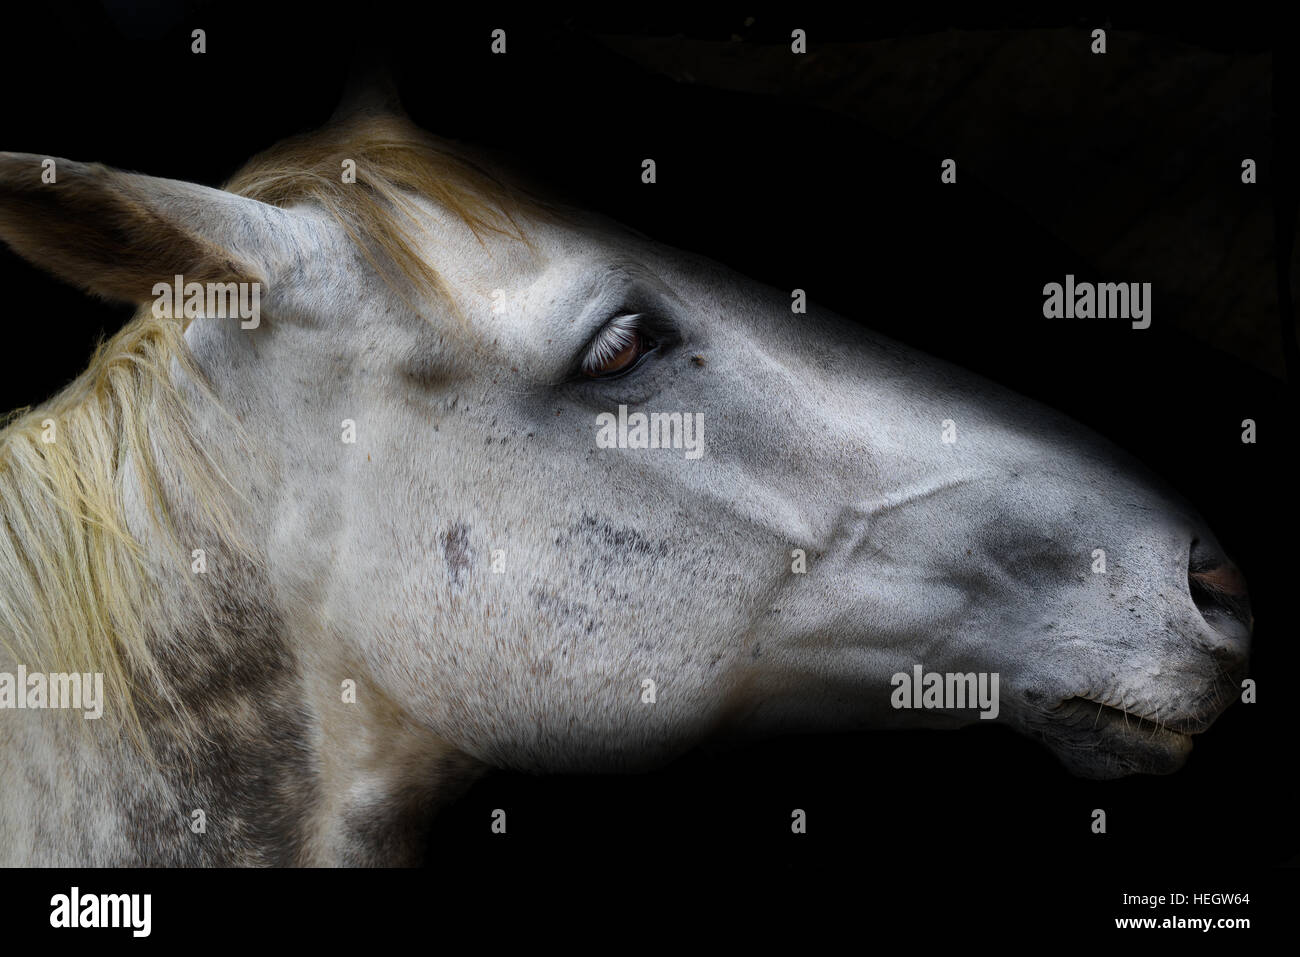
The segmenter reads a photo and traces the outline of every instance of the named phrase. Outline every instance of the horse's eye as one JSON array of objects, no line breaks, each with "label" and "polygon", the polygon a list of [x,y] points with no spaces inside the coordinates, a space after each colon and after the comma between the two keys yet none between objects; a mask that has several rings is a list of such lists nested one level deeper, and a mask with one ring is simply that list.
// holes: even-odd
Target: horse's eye
[{"label": "horse's eye", "polygon": [[584,375],[594,379],[613,378],[633,368],[643,356],[653,349],[654,344],[642,331],[639,326],[640,315],[617,315],[599,332],[589,347],[581,367]]},{"label": "horse's eye", "polygon": [[600,377],[616,374],[629,368],[642,354],[640,334],[633,332],[630,339],[620,350],[591,368],[585,368],[584,372],[591,377]]}]

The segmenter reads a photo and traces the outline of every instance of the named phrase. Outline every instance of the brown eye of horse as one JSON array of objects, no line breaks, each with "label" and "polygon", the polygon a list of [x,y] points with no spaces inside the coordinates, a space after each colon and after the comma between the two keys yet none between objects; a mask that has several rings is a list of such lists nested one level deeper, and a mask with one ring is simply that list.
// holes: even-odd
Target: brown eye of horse
[{"label": "brown eye of horse", "polygon": [[597,378],[616,374],[630,368],[642,354],[641,337],[639,333],[631,333],[631,340],[618,351],[601,362],[593,368],[584,368],[584,372],[590,377]]},{"label": "brown eye of horse", "polygon": [[638,315],[622,315],[614,318],[597,336],[591,345],[587,356],[582,363],[582,372],[586,377],[596,379],[614,377],[632,368],[654,345],[644,336],[638,327]]}]

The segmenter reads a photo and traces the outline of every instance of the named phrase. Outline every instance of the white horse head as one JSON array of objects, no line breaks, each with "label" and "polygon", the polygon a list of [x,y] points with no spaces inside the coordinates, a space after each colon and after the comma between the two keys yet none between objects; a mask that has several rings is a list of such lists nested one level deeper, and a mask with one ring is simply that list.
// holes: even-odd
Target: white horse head
[{"label": "white horse head", "polygon": [[[1250,627],[1243,583],[1196,512],[1116,448],[1056,413],[814,307],[792,314],[792,296],[593,216],[537,201],[401,117],[369,111],[263,154],[222,191],[58,161],[56,183],[41,183],[42,157],[0,153],[0,234],[18,253],[98,293],[148,303],[158,282],[260,282],[257,322],[208,315],[188,321],[183,336],[192,360],[161,353],[186,407],[186,425],[150,426],[157,474],[134,454],[121,463],[121,514],[138,541],[161,540],[148,516],[153,485],[177,514],[182,554],[214,541],[200,496],[168,461],[182,433],[211,454],[240,494],[230,512],[249,575],[222,578],[221,548],[212,548],[218,620],[232,604],[267,637],[220,639],[224,659],[272,660],[320,760],[310,773],[340,779],[338,807],[382,807],[451,753],[491,766],[546,771],[637,768],[664,761],[715,734],[978,722],[973,705],[899,708],[896,674],[997,674],[997,718],[1045,742],[1074,772],[1094,776],[1173,771],[1234,694],[1246,661]],[[126,658],[163,660],[162,676],[222,667],[194,641],[169,664],[168,639],[151,626]],[[347,752],[362,770],[329,772],[329,752]],[[233,453],[232,414],[258,451]],[[345,681],[356,681],[358,703],[338,700]],[[171,324],[142,313],[137,328]],[[659,413],[643,432],[635,413]],[[161,590],[184,595],[163,571]]]}]

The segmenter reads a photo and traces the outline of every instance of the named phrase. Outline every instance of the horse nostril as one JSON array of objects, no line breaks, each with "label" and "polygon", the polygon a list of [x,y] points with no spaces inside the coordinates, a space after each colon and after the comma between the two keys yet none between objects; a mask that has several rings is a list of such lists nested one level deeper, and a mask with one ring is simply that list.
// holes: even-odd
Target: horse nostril
[{"label": "horse nostril", "polygon": [[1243,574],[1218,551],[1193,540],[1189,565],[1188,580],[1191,597],[1205,620],[1218,631],[1233,631],[1226,618],[1249,630],[1252,624],[1247,586]]}]

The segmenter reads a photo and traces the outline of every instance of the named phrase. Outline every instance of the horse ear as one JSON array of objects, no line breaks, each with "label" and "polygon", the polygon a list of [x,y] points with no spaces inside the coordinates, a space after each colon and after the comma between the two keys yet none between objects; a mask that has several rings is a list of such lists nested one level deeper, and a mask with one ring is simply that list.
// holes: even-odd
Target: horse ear
[{"label": "horse ear", "polygon": [[181,274],[186,282],[267,282],[274,264],[283,257],[291,232],[286,211],[238,195],[190,183],[129,173],[98,165],[26,154],[0,152],[0,238],[26,259],[77,286],[107,298],[140,303],[151,300],[153,286]]}]

